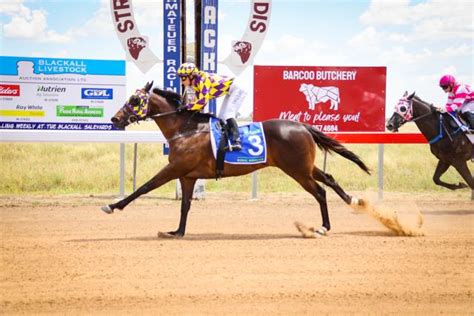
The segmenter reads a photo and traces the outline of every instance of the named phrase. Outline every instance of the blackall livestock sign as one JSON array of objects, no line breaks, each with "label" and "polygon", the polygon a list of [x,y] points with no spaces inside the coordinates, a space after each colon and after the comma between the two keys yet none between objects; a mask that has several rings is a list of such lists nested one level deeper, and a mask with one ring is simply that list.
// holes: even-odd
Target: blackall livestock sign
[{"label": "blackall livestock sign", "polygon": [[110,119],[123,104],[126,96],[125,61],[51,58],[14,57],[0,56],[0,129],[25,130],[93,130],[97,131],[114,129]]},{"label": "blackall livestock sign", "polygon": [[293,66],[254,66],[254,107],[253,118],[255,122],[270,119],[287,119],[309,124],[324,132],[373,132],[384,131],[385,126],[386,67],[315,67]]}]

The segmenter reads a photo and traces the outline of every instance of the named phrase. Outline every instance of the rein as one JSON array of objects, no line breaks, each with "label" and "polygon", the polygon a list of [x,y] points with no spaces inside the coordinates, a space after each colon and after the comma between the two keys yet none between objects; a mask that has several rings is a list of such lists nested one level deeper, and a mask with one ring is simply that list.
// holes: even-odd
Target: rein
[{"label": "rein", "polygon": [[177,113],[177,111],[175,110],[173,111],[165,112],[152,115],[153,116],[149,116],[149,118],[154,118],[166,116],[171,115]]}]

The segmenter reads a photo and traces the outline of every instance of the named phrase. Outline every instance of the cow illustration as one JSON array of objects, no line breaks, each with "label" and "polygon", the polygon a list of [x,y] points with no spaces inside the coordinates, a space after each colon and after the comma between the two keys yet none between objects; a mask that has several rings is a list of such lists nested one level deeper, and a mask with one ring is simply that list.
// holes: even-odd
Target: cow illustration
[{"label": "cow illustration", "polygon": [[330,87],[318,87],[311,84],[306,84],[302,83],[300,87],[299,91],[304,94],[308,103],[309,109],[314,110],[317,103],[323,103],[329,100],[331,104],[329,109],[336,111],[338,110],[338,106],[340,102],[339,89],[338,87],[328,86]]}]

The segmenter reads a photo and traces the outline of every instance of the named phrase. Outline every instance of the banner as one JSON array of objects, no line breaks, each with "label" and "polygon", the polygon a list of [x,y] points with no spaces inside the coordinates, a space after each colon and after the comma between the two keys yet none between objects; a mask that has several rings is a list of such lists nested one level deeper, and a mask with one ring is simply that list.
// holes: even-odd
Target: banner
[{"label": "banner", "polygon": [[254,106],[253,117],[255,122],[270,119],[287,119],[305,123],[312,125],[324,132],[352,132],[356,131],[377,132],[385,130],[386,67],[315,67],[293,66],[254,66]]},{"label": "banner", "polygon": [[177,71],[180,64],[181,49],[181,45],[180,41],[181,37],[181,27],[180,29],[181,11],[180,2],[175,0],[164,0],[163,5],[163,14],[164,20],[163,24],[164,28],[164,36],[163,40],[164,48],[164,88],[172,90],[175,92],[180,93],[180,88],[181,86],[180,81],[177,75]]},{"label": "banner", "polygon": [[57,130],[109,130],[114,129],[110,119],[125,102],[125,61],[47,58],[15,57],[0,56],[0,129]]},{"label": "banner", "polygon": [[112,18],[117,35],[126,53],[127,60],[133,61],[140,70],[145,73],[153,67],[156,63],[160,62],[159,58],[150,50],[148,38],[140,34],[135,20],[133,11],[132,0],[111,0],[110,5]]},{"label": "banner", "polygon": [[222,62],[237,76],[244,71],[246,67],[253,64],[253,60],[261,46],[268,30],[271,13],[271,0],[253,0],[251,4],[251,8],[249,20],[247,24],[247,28],[241,40],[232,42],[231,54]]},{"label": "banner", "polygon": [[[218,0],[202,0],[201,25],[201,70],[212,73],[217,73],[217,63],[218,41]],[[216,113],[216,99],[211,99],[208,104],[208,111],[212,113]]]}]

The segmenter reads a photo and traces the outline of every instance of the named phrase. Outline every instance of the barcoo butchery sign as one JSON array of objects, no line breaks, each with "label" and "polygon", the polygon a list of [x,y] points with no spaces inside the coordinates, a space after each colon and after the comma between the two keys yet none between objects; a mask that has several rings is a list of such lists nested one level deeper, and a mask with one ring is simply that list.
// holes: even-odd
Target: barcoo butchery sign
[{"label": "barcoo butchery sign", "polygon": [[351,132],[358,131],[373,132],[384,131],[385,126],[386,67],[315,67],[293,66],[254,66],[254,105],[253,120],[258,121],[270,119],[287,119],[309,124],[324,132]]}]

